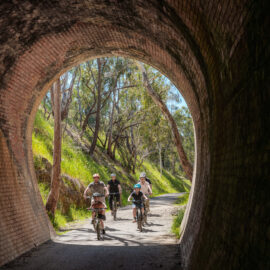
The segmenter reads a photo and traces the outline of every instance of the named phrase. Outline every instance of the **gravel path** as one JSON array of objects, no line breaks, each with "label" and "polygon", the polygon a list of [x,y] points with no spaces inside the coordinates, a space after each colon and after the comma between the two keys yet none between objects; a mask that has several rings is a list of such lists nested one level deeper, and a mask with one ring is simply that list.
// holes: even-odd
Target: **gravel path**
[{"label": "gravel path", "polygon": [[35,250],[26,254],[7,265],[2,269],[39,270],[53,270],[57,269],[68,270],[100,269],[104,270],[123,269],[135,270],[146,269],[180,269],[176,240],[170,232],[172,217],[171,212],[176,209],[173,205],[175,199],[182,194],[168,194],[153,198],[150,203],[151,212],[148,221],[148,225],[144,227],[143,233],[138,231],[136,223],[132,223],[131,205],[120,209],[118,212],[118,220],[114,222],[109,212],[106,214],[107,218],[106,225],[106,235],[103,241],[97,241],[96,235],[90,223],[90,219],[82,223],[78,223],[74,229],[42,245]]}]

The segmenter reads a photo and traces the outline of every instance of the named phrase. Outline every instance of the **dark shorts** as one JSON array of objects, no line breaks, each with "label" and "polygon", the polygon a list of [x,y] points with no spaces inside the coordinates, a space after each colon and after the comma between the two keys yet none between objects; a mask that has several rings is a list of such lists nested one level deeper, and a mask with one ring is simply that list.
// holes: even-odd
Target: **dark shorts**
[{"label": "dark shorts", "polygon": [[143,202],[139,203],[135,203],[137,204],[133,203],[132,202],[132,207],[133,209],[138,207],[139,208],[144,208],[144,206]]},{"label": "dark shorts", "polygon": [[99,219],[106,220],[106,216],[100,213],[99,212],[98,217]]}]

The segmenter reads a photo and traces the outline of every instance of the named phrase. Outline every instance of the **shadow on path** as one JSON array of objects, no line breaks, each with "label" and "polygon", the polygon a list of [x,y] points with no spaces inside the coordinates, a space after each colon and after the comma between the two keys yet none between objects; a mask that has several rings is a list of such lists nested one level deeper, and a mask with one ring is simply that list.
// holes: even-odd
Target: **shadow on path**
[{"label": "shadow on path", "polygon": [[130,206],[124,208],[119,211],[119,217],[117,221],[113,221],[110,216],[105,224],[106,234],[103,241],[98,241],[92,226],[88,220],[83,224],[79,224],[80,227],[72,229],[67,233],[57,237],[54,241],[50,241],[27,253],[1,268],[0,269],[29,270],[84,270],[88,269],[103,270],[126,269],[130,270],[135,269],[149,270],[156,269],[181,269],[179,262],[178,246],[170,234],[171,219],[172,221],[171,211],[174,202],[180,194],[168,194],[157,197],[151,199],[151,212],[148,219],[149,224],[144,227],[142,233],[138,232],[136,224],[132,223],[132,214]]},{"label": "shadow on path", "polygon": [[[98,270],[131,269],[144,269],[148,270],[153,269],[180,269],[179,259],[176,245],[130,246],[119,246],[115,247],[103,246],[77,245],[72,244],[66,245],[49,241],[38,248],[24,255],[12,262],[4,266],[0,269],[41,270],[86,270],[93,269]],[[40,257],[44,258],[41,262]]]}]

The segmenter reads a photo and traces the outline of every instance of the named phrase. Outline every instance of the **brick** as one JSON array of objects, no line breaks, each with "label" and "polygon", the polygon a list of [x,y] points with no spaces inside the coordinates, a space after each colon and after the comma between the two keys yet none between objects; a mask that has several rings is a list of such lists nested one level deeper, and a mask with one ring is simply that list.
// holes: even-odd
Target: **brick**
[{"label": "brick", "polygon": [[269,63],[269,47],[266,34],[269,30],[269,21],[267,13],[267,1],[209,1],[205,3],[195,0],[139,1],[77,1],[71,5],[66,1],[25,1],[21,2],[19,10],[13,3],[6,1],[1,2],[0,38],[2,42],[0,58],[0,182],[0,266],[50,238],[50,225],[40,197],[36,192],[38,188],[34,171],[31,147],[31,132],[36,110],[49,87],[58,76],[73,66],[90,58],[105,55],[119,55],[136,58],[154,66],[171,79],[186,100],[193,118],[196,135],[196,166],[192,190],[192,198],[182,225],[184,231],[180,244],[182,268],[193,269],[246,269],[257,264],[257,269],[269,269],[269,240],[266,236],[269,210],[269,157],[266,153],[269,146]]}]

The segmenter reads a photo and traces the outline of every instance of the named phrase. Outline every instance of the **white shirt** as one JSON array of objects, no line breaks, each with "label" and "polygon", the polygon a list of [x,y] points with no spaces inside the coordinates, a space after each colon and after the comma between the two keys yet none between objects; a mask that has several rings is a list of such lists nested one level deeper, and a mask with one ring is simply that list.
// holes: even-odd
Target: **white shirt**
[{"label": "white shirt", "polygon": [[141,185],[141,192],[145,195],[149,195],[147,194],[152,193],[151,187],[150,187],[149,183],[145,181],[145,182],[143,185],[142,182],[139,182],[137,183]]}]

